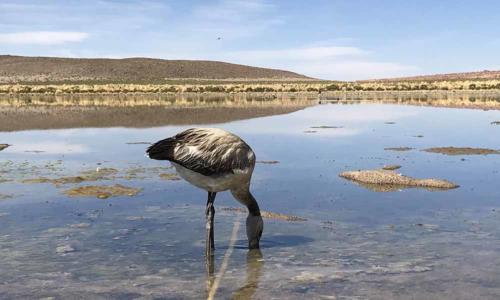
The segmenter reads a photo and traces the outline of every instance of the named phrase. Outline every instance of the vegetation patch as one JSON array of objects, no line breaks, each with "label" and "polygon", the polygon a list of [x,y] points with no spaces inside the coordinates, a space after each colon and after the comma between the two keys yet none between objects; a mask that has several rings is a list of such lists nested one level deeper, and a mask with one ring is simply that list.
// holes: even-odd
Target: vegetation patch
[{"label": "vegetation patch", "polygon": [[138,194],[142,189],[129,187],[118,184],[110,186],[87,186],[77,187],[67,190],[64,192],[67,196],[74,197],[95,197],[101,199],[106,199],[110,197],[121,196],[134,196]]},{"label": "vegetation patch", "polygon": [[436,147],[432,148],[424,149],[423,151],[434,153],[438,153],[446,155],[481,155],[500,154],[500,151],[498,150],[483,148],[458,147]]},{"label": "vegetation patch", "polygon": [[393,190],[390,188],[411,187],[420,187],[434,189],[452,189],[460,186],[448,181],[440,179],[418,179],[402,175],[390,170],[360,170],[358,171],[352,171],[342,172],[339,176],[352,181],[365,184],[387,186],[389,187],[388,191]]},{"label": "vegetation patch", "polygon": [[44,177],[23,180],[22,183],[28,184],[43,183],[51,183],[55,185],[76,184],[88,181],[111,180],[118,172],[118,170],[111,168],[98,168],[95,170],[83,171],[77,176],[73,176],[63,177],[52,179]]},{"label": "vegetation patch", "polygon": [[384,170],[396,170],[401,168],[401,166],[399,165],[386,165],[381,168]]},{"label": "vegetation patch", "polygon": [[162,173],[158,175],[160,176],[159,177],[164,180],[175,181],[182,179],[176,174],[170,173]]}]

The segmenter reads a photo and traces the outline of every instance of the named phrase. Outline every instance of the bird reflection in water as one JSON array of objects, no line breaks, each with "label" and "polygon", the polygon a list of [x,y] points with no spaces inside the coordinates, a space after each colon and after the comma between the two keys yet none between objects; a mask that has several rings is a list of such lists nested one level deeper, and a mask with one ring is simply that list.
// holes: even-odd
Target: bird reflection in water
[{"label": "bird reflection in water", "polygon": [[[264,265],[264,261],[262,253],[259,249],[252,249],[247,252],[246,267],[246,277],[244,285],[243,285],[232,294],[231,299],[251,299],[255,293],[258,287],[259,281],[262,274],[262,269]],[[215,275],[214,256],[206,256],[207,280],[207,291],[209,295],[214,287],[215,279]]]}]

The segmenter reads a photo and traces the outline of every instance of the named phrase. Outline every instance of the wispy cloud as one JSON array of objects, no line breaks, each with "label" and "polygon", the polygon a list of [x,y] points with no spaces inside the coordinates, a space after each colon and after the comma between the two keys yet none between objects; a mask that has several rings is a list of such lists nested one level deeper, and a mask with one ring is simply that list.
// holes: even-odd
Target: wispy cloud
[{"label": "wispy cloud", "polygon": [[1,33],[0,34],[0,44],[11,44],[26,45],[30,44],[37,45],[56,45],[63,44],[71,42],[80,42],[86,39],[90,34],[83,32],[74,32],[52,31],[32,31],[30,32]]},{"label": "wispy cloud", "polygon": [[297,61],[306,60],[312,60],[329,59],[344,56],[361,55],[367,52],[355,47],[335,46],[318,46],[316,47],[310,47],[294,48],[271,50],[238,51],[240,52],[228,53],[229,57],[234,56],[232,57],[239,58],[244,57],[248,59],[271,60],[293,60]]},{"label": "wispy cloud", "polygon": [[223,0],[215,3],[195,7],[192,12],[191,25],[187,26],[195,31],[215,34],[226,39],[239,38],[253,36],[264,31],[273,26],[283,24],[283,19],[276,11],[275,5],[263,0],[257,0],[235,1]]}]

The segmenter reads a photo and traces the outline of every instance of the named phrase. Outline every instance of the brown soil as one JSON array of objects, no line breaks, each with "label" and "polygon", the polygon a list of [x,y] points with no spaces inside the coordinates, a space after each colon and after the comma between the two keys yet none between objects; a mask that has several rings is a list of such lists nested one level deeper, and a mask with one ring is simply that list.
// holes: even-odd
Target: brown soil
[{"label": "brown soil", "polygon": [[110,186],[88,186],[76,187],[65,191],[64,193],[70,197],[91,196],[96,197],[100,199],[105,199],[110,197],[119,196],[134,196],[138,194],[141,190],[140,188],[134,188],[128,187],[121,185],[117,184]]},{"label": "brown soil", "polygon": [[460,186],[445,180],[437,179],[418,179],[402,175],[390,170],[360,170],[358,171],[350,171],[339,174],[339,176],[356,182],[371,185],[389,186],[389,190],[401,187],[419,187],[435,189],[452,189]]},{"label": "brown soil", "polygon": [[423,151],[434,153],[438,153],[446,155],[483,155],[496,154],[500,154],[500,151],[498,150],[483,148],[458,147],[436,147],[432,148],[424,149]]}]

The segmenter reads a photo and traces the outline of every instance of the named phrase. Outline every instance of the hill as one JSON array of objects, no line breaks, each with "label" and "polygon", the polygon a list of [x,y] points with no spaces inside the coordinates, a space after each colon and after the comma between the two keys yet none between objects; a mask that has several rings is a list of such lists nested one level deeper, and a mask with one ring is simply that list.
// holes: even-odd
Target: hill
[{"label": "hill", "polygon": [[486,70],[482,71],[472,72],[450,73],[445,74],[423,75],[407,77],[391,78],[375,80],[366,80],[371,82],[384,81],[394,82],[399,81],[445,81],[468,80],[491,80],[500,79],[500,71],[495,71]]},{"label": "hill", "polygon": [[160,83],[168,79],[229,79],[260,80],[265,79],[280,80],[284,79],[301,80],[310,78],[293,72],[281,70],[255,67],[216,61],[174,60],[143,58],[104,59],[41,57],[31,57],[4,55],[0,55],[0,83],[52,83],[75,82],[98,82],[141,83]]}]

